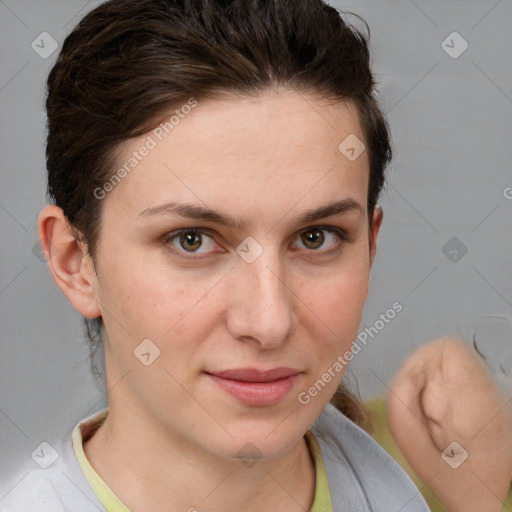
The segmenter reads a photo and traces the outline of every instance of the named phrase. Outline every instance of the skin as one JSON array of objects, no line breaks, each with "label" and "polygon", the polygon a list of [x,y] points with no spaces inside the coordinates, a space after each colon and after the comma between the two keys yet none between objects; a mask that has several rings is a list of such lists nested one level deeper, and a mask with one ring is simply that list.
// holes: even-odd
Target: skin
[{"label": "skin", "polygon": [[[455,338],[445,337],[433,341],[421,347],[408,358],[392,382],[388,399],[388,418],[394,438],[410,464],[416,472],[438,496],[451,512],[497,512],[501,510],[501,504],[508,492],[512,476],[512,426],[509,400],[499,391],[484,363],[461,341]],[[440,454],[455,440],[468,454],[467,459],[455,469],[444,461]]]},{"label": "skin", "polygon": [[[341,381],[342,371],[306,406],[298,402],[298,394],[313,384],[351,345],[357,335],[383,213],[377,208],[370,222],[366,208],[369,168],[367,152],[350,162],[337,148],[350,133],[365,141],[355,108],[349,101],[330,105],[315,95],[275,89],[253,97],[230,96],[202,101],[102,201],[102,225],[94,264],[84,245],[76,242],[60,209],[50,204],[39,216],[39,234],[55,281],[79,313],[89,317],[102,316],[106,330],[105,353],[110,412],[105,423],[83,447],[90,462],[115,493],[131,510],[160,512],[196,510],[308,511],[314,499],[315,471],[303,435],[316,420]],[[285,366],[301,370],[293,390],[274,405],[248,406],[225,392],[204,372],[246,367],[266,369]],[[211,221],[188,219],[170,214],[140,215],[146,210],[173,200],[209,207],[247,223],[242,227],[226,227]],[[297,221],[302,213],[349,197],[362,207],[307,223]],[[191,254],[179,241],[165,236],[192,226],[212,230],[202,236],[202,245]],[[148,337],[160,350],[160,356],[148,367],[134,357],[134,349]],[[307,230],[323,224],[346,230],[346,242],[323,230],[324,240],[307,245]],[[250,235],[264,252],[250,265],[235,250]],[[262,459],[249,468],[236,455],[249,442],[257,448]],[[124,142],[118,160],[121,166],[147,137]]]}]

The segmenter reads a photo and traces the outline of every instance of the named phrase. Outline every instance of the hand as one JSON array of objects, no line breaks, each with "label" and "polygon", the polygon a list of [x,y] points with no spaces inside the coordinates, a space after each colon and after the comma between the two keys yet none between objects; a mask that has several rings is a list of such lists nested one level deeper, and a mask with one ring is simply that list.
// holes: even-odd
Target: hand
[{"label": "hand", "polygon": [[[498,512],[508,492],[512,476],[512,422],[510,404],[497,387],[483,361],[461,341],[453,338],[441,338],[419,348],[404,364],[392,382],[387,400],[388,418],[393,436],[402,452],[419,477],[431,488],[451,512]],[[455,441],[462,449],[453,444],[445,453],[445,461],[441,455]],[[465,451],[469,456],[455,469],[465,456]]]}]

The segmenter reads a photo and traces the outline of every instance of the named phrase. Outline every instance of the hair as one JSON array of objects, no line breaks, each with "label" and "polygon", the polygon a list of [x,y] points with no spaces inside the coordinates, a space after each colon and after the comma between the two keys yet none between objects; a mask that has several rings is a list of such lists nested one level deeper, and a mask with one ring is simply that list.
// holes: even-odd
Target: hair
[{"label": "hair", "polygon": [[[109,0],[89,12],[66,38],[56,62],[48,76],[46,105],[48,130],[46,152],[48,175],[48,193],[52,201],[62,209],[77,239],[84,242],[94,263],[101,224],[102,202],[93,193],[114,175],[120,146],[123,141],[142,135],[158,126],[173,108],[187,103],[190,99],[203,100],[221,95],[257,95],[271,88],[282,88],[314,94],[333,102],[348,100],[355,104],[364,135],[369,161],[368,215],[370,222],[384,183],[385,169],[392,157],[388,125],[376,99],[375,81],[370,68],[369,29],[366,21],[367,36],[345,21],[338,11],[320,0]],[[332,400],[344,414],[358,423],[364,421],[361,404],[342,386]],[[95,370],[94,353],[102,343],[102,319],[84,319],[91,350],[91,369]]]}]

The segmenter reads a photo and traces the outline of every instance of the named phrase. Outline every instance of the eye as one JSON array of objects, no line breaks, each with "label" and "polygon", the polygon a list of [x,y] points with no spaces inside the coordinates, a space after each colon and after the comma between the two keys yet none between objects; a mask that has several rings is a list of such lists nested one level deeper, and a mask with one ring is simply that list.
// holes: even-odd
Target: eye
[{"label": "eye", "polygon": [[204,229],[188,228],[171,233],[164,238],[164,244],[170,244],[180,252],[182,253],[201,254],[210,252],[215,246],[214,240],[206,233]]},{"label": "eye", "polygon": [[[173,251],[178,252],[181,257],[188,258],[196,258],[193,254],[205,254],[222,251],[214,251],[216,243],[207,228],[185,228],[165,235],[162,240],[163,245],[167,246],[171,246]],[[328,254],[339,251],[347,238],[346,232],[342,229],[331,226],[313,226],[301,232],[298,239],[302,245],[295,246],[296,248],[309,250],[308,252],[317,252],[321,254]]]},{"label": "eye", "polygon": [[[343,242],[347,240],[345,232],[339,228],[319,226],[315,226],[303,231],[302,232],[299,237],[300,242],[302,243],[304,248],[316,251],[323,248],[324,252],[328,253],[339,249]],[[325,243],[327,247],[324,246]]]}]

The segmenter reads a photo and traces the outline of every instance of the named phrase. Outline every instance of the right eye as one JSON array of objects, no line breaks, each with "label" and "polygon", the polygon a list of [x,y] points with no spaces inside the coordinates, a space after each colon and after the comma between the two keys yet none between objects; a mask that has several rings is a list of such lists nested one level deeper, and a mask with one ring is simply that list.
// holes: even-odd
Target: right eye
[{"label": "right eye", "polygon": [[[211,236],[207,234],[209,230],[202,228],[186,228],[166,234],[162,242],[167,246],[172,246],[172,250],[178,252],[180,256],[187,258],[194,258],[194,256],[188,256],[185,254],[206,254],[210,252],[216,252],[211,250],[215,247],[215,242]],[[199,250],[203,248],[205,250]]]}]

